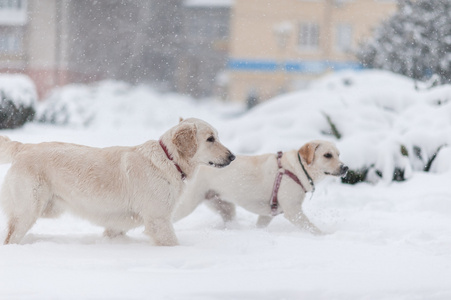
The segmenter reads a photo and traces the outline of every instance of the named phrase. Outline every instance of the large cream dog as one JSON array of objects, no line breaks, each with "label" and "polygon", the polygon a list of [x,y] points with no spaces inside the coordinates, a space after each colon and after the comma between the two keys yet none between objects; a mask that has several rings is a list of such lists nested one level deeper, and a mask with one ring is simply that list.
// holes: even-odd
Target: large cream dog
[{"label": "large cream dog", "polygon": [[240,206],[247,210],[259,215],[257,226],[262,227],[267,226],[275,215],[283,213],[285,218],[297,226],[315,233],[320,233],[319,229],[309,220],[303,212],[302,205],[306,192],[313,192],[315,184],[327,175],[338,176],[344,176],[348,169],[339,159],[339,152],[333,143],[318,140],[305,144],[298,151],[294,150],[281,154],[279,158],[277,154],[267,154],[256,156],[238,156],[234,163],[225,169],[217,170],[210,168],[200,167],[185,191],[174,214],[173,220],[176,221],[188,215],[203,201],[208,205],[218,211],[225,221],[230,221],[235,215],[235,204]]},{"label": "large cream dog", "polygon": [[4,244],[19,243],[39,217],[55,217],[67,210],[105,228],[105,235],[112,236],[122,234],[133,228],[144,225],[146,233],[152,237],[157,245],[173,246],[178,243],[171,221],[172,212],[185,185],[184,178],[190,179],[196,167],[202,164],[220,167],[228,165],[236,157],[220,143],[215,129],[202,120],[191,118],[183,121],[163,134],[159,141],[149,141],[141,145],[130,147],[95,148],[79,145],[54,142],[35,144],[22,144],[0,136],[0,163],[13,163],[5,177],[0,196],[4,211],[9,219],[7,235]]}]

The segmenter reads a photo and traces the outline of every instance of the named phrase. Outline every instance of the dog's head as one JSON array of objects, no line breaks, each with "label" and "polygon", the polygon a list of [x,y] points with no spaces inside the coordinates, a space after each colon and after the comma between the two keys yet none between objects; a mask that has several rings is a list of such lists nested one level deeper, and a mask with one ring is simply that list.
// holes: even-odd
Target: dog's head
[{"label": "dog's head", "polygon": [[216,129],[206,122],[195,118],[190,118],[185,120],[181,119],[172,136],[172,143],[176,146],[179,156],[184,159],[192,162],[196,164],[205,164],[217,167],[224,167],[230,164],[236,157],[225,146],[220,143]]},{"label": "dog's head", "polygon": [[306,163],[306,167],[311,171],[316,173],[318,177],[324,175],[341,176],[345,176],[349,168],[338,159],[340,154],[338,150],[334,144],[327,141],[317,140],[308,143],[303,146],[299,149],[299,153],[302,160]]}]

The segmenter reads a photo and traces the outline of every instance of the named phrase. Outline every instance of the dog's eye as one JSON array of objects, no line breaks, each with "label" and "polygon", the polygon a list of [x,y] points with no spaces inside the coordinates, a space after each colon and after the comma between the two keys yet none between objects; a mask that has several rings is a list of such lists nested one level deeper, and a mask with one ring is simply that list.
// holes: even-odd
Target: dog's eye
[{"label": "dog's eye", "polygon": [[329,159],[333,157],[331,153],[328,153],[324,154],[324,157]]},{"label": "dog's eye", "polygon": [[207,141],[208,142],[215,142],[215,138],[212,136],[208,138]]}]

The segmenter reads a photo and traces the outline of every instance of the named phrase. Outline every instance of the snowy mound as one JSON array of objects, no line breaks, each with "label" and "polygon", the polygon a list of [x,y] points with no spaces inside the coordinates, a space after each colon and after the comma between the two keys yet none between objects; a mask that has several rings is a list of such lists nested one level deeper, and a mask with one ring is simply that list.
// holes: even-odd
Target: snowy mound
[{"label": "snowy mound", "polygon": [[[228,143],[233,151],[240,154],[257,154],[298,148],[304,143],[314,139],[328,139],[337,143],[342,154],[342,158],[351,168],[350,176],[356,176],[357,180],[378,181],[404,180],[411,177],[413,171],[427,171],[440,172],[447,171],[451,166],[447,158],[451,151],[447,145],[451,144],[451,86],[441,86],[428,89],[405,77],[387,71],[368,71],[335,73],[312,83],[308,89],[277,97],[258,106],[246,113],[238,114],[240,107],[213,102],[200,102],[185,96],[170,94],[165,95],[145,86],[134,87],[120,82],[106,81],[93,85],[72,85],[56,90],[40,108],[38,118],[42,121],[79,127],[134,130],[140,128],[148,130],[150,136],[158,137],[160,133],[177,123],[179,117],[198,117],[212,123],[219,131],[222,140]],[[352,183],[354,178],[347,178]]]},{"label": "snowy mound", "polygon": [[34,83],[28,76],[20,74],[0,74],[0,89],[1,93],[9,99],[13,101],[16,106],[21,106],[19,105],[28,106],[35,106],[37,99],[37,92]]},{"label": "snowy mound", "polygon": [[450,164],[446,158],[451,150],[448,146],[451,142],[451,86],[442,86],[430,89],[417,88],[415,82],[407,78],[384,71],[362,71],[360,72],[346,72],[333,74],[315,82],[306,90],[277,97],[257,107],[246,115],[235,121],[230,130],[235,131],[235,144],[238,152],[249,154],[278,151],[283,144],[289,149],[299,147],[302,143],[312,139],[325,138],[336,142],[342,154],[342,159],[360,176],[372,181],[382,178],[387,181],[410,178],[413,170],[426,171],[444,171],[449,169]]},{"label": "snowy mound", "polygon": [[[154,130],[160,133],[176,124],[180,117],[198,117],[207,120],[211,119],[210,115],[216,115],[224,112],[225,106],[219,103],[199,103],[187,96],[175,94],[162,94],[147,86],[132,86],[123,82],[111,81],[103,81],[92,85],[69,85],[55,90],[38,108],[37,119],[42,122],[73,127],[85,127],[123,129],[135,129],[140,128]],[[233,111],[237,108],[229,108]]]}]

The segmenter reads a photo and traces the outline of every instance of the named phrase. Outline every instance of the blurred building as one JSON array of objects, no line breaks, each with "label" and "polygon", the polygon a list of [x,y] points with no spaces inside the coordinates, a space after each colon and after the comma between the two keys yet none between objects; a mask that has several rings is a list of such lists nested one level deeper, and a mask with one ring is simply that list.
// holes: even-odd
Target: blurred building
[{"label": "blurred building", "polygon": [[40,98],[53,88],[74,82],[90,82],[96,79],[96,74],[83,72],[76,67],[77,63],[74,59],[73,50],[77,48],[73,30],[76,23],[71,13],[73,0],[0,0],[0,73],[22,73],[28,75],[35,83]]},{"label": "blurred building", "polygon": [[27,5],[26,1],[14,1],[10,2],[1,0],[0,3],[0,54],[1,68],[23,68],[25,54],[23,41],[25,34],[25,26],[28,20],[27,13]]},{"label": "blurred building", "polygon": [[52,88],[70,83],[85,83],[107,78],[121,80],[133,83],[149,83],[163,90],[185,93],[198,97],[209,96],[216,92],[216,75],[226,69],[228,56],[227,42],[231,0],[148,0],[142,1],[128,0],[0,0],[0,73],[23,73],[29,75],[35,83],[40,97],[44,96]]},{"label": "blurred building", "polygon": [[202,97],[214,95],[218,95],[225,97],[226,90],[221,81],[221,74],[225,72],[227,66],[228,56],[228,46],[230,13],[233,0],[184,0],[183,16],[184,18],[183,24],[184,42],[183,50],[180,54],[180,64],[178,68],[178,79],[177,90],[182,93],[189,94],[195,97]]},{"label": "blurred building", "polygon": [[36,85],[40,94],[52,87],[65,82],[62,75],[58,74],[67,72],[65,55],[67,47],[65,41],[66,27],[61,17],[59,17],[65,13],[62,4],[65,1],[49,0],[32,1],[22,0],[0,0],[0,72],[5,73],[24,73],[28,75],[32,78]]},{"label": "blurred building", "polygon": [[236,101],[264,100],[285,92],[301,88],[307,84],[309,80],[329,72],[346,69],[361,69],[353,53],[360,42],[370,35],[373,28],[397,9],[397,0],[235,0],[231,20],[229,72],[229,99]]}]

